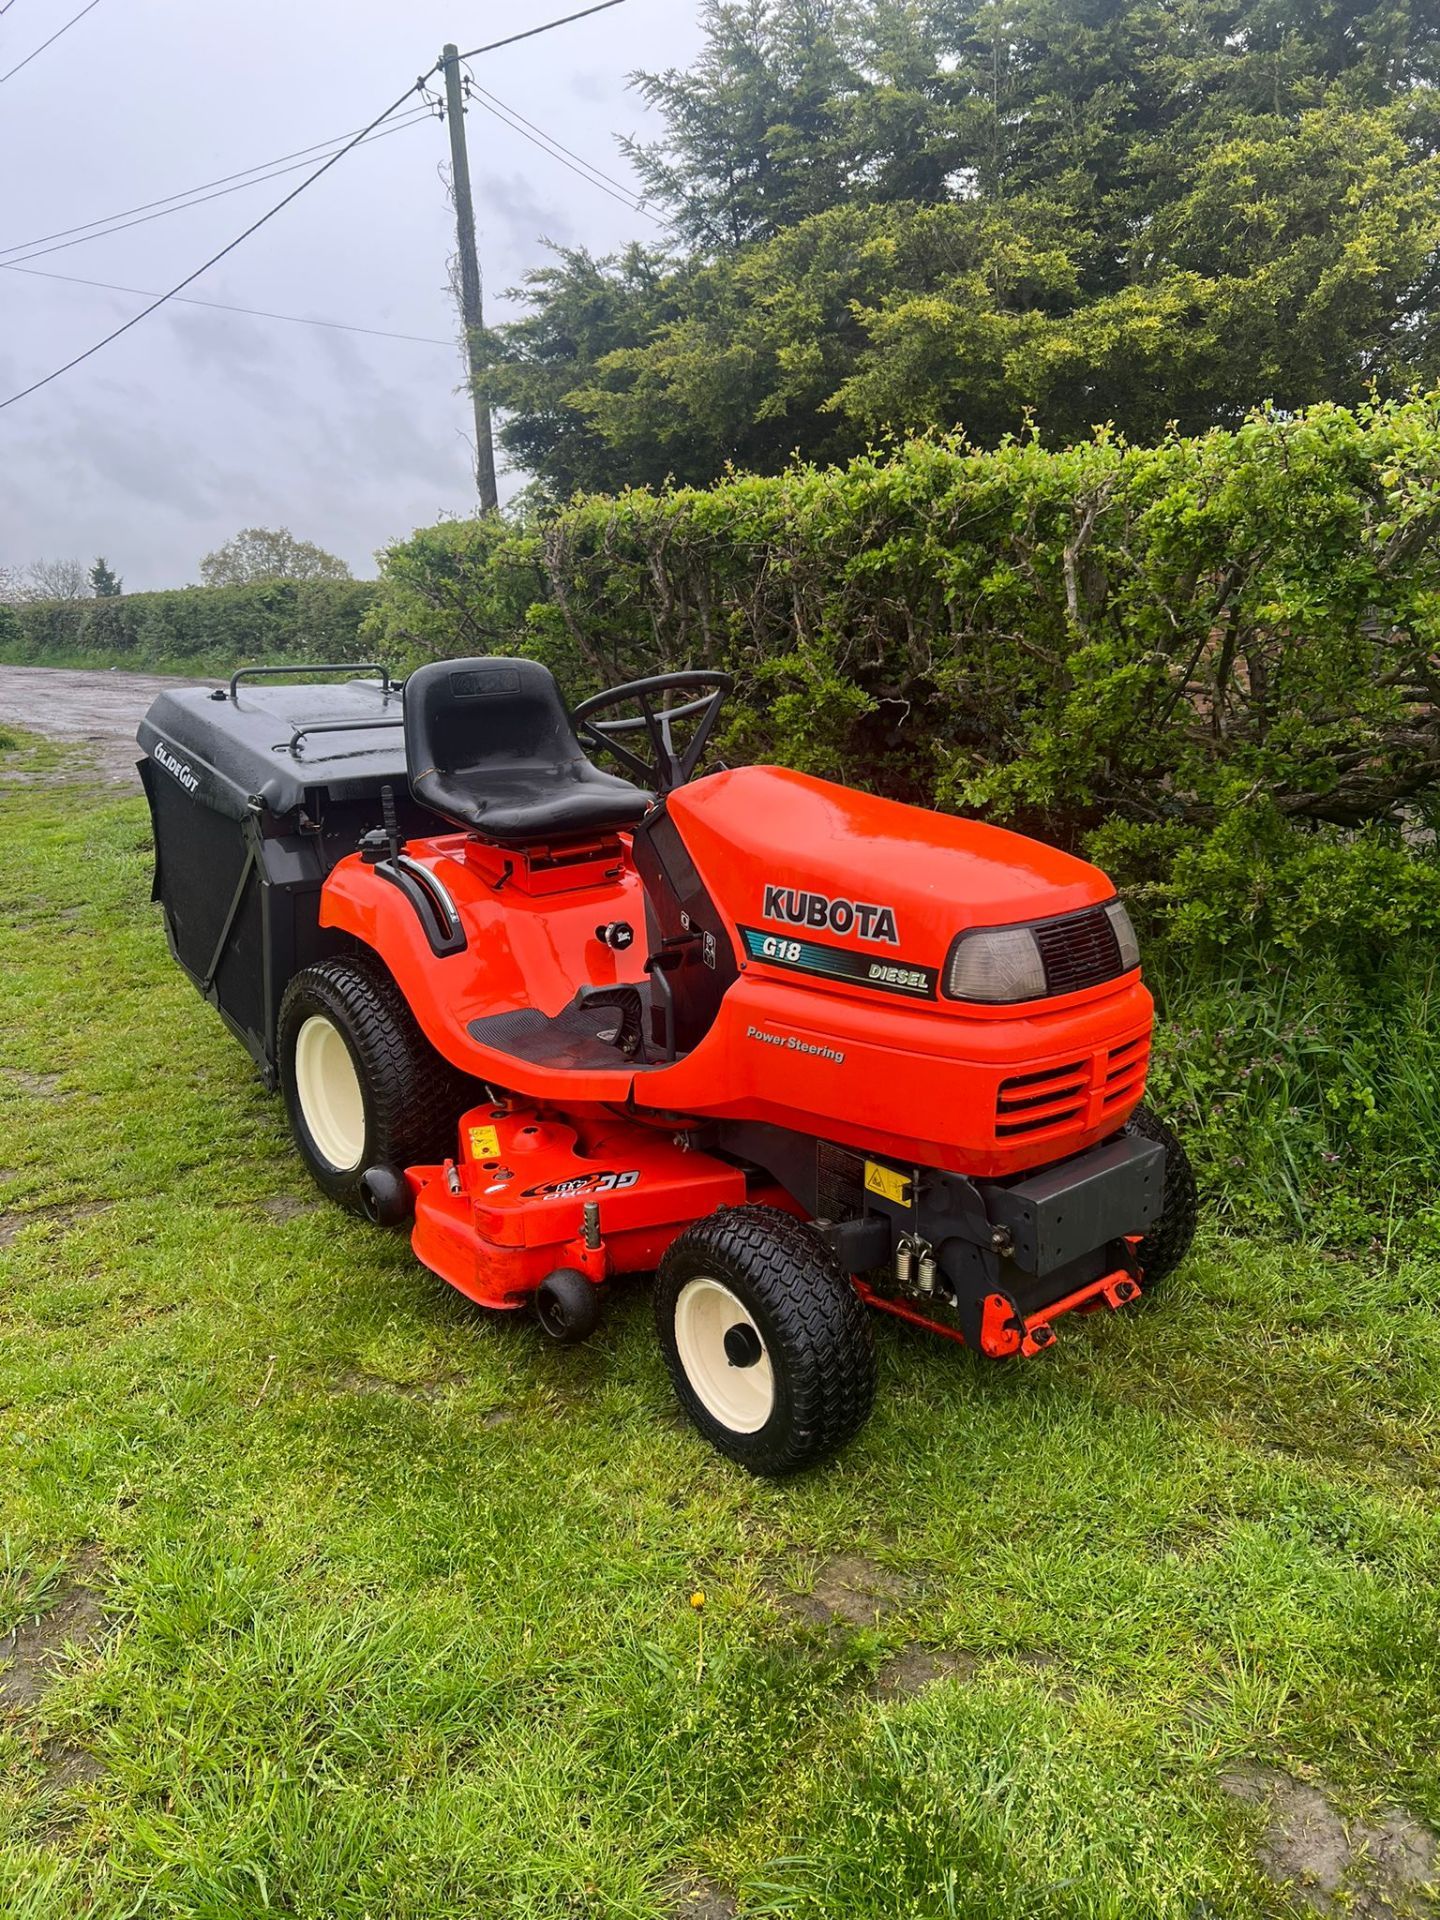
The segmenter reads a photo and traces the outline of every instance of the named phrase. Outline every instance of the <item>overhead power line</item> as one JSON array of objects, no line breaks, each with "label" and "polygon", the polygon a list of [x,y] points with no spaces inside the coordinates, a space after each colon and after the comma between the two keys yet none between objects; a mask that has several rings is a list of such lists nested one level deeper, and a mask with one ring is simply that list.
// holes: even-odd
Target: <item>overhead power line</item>
[{"label": "overhead power line", "polygon": [[98,4],[100,0],[88,0],[88,4],[62,26],[30,54],[6,72],[0,75],[0,85],[27,66]]},{"label": "overhead power line", "polygon": [[541,35],[625,3],[625,0],[600,0],[600,4],[590,6],[580,11],[466,51],[457,56],[463,61]]},{"label": "overhead power line", "polygon": [[[134,316],[48,374],[0,400],[2,411],[67,374],[133,329],[168,302],[177,299],[189,285],[224,258],[289,205],[394,114],[398,113],[414,92],[424,92],[426,82],[443,64],[437,60],[403,93],[279,201],[233,239]],[[459,58],[471,58],[537,36],[624,4],[626,0],[601,0],[599,4],[474,49]],[[99,0],[90,0],[92,8]]]},{"label": "overhead power line", "polygon": [[[166,217],[304,169],[312,161],[300,161],[290,165],[274,167],[269,173],[206,193],[127,219],[115,218],[115,223],[104,227],[91,222],[98,230],[76,234],[73,238],[57,240],[49,246],[32,245],[28,251],[12,248],[3,251],[19,256],[12,260],[3,260],[0,264],[18,264],[107,237],[133,227]],[[398,120],[395,124],[351,143],[355,146],[374,143],[432,116],[428,108]],[[335,151],[336,159],[347,147]]]},{"label": "overhead power line", "polygon": [[471,79],[467,86],[467,95],[478,105],[592,185],[658,224],[663,223],[634,192],[571,149]]},{"label": "overhead power line", "polygon": [[[452,351],[456,342],[433,336],[421,336],[357,324],[277,312],[176,294],[174,302],[235,314],[356,333],[370,336],[444,347]],[[4,262],[0,262],[0,270],[145,298],[156,297],[151,290],[141,289]]]},{"label": "overhead power line", "polygon": [[199,266],[135,315],[88,348],[48,374],[0,401],[1,411],[59,378],[141,323],[160,307],[178,296],[205,272],[238,247],[331,169],[370,133],[401,108],[414,92],[423,85],[427,74],[408,87],[400,96],[266,212]]},{"label": "overhead power line", "polygon": [[[334,136],[294,151],[197,185],[115,213],[0,248],[0,256],[27,252],[53,241],[97,227],[110,225],[136,215],[202,194],[236,181],[244,182],[247,176],[263,174],[273,178],[269,170],[281,168],[287,162],[303,162],[306,157],[331,150],[350,138],[355,129],[345,134]],[[414,118],[430,117],[431,108],[414,108]],[[410,118],[402,118],[396,125],[410,124]]]}]

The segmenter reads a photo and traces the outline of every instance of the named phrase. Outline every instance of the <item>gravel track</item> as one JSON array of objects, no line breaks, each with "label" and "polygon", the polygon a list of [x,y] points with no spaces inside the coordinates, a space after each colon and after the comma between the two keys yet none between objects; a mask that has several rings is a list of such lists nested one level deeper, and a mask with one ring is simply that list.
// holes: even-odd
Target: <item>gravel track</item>
[{"label": "gravel track", "polygon": [[81,743],[88,747],[96,775],[107,783],[138,789],[136,729],[155,695],[178,685],[215,685],[219,682],[112,671],[71,670],[0,665],[0,726],[8,724],[56,739]]}]

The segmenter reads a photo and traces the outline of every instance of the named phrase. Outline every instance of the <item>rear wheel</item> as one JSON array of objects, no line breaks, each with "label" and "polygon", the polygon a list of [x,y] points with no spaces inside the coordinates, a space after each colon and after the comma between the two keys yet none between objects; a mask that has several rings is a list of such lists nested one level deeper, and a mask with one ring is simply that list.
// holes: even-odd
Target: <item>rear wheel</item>
[{"label": "rear wheel", "polygon": [[654,1302],[659,1340],[680,1402],[696,1426],[717,1449],[757,1474],[779,1475],[797,1471],[833,1455],[864,1425],[874,1401],[875,1360],[868,1318],[853,1287],[815,1231],[784,1212],[764,1207],[723,1208],[685,1231],[669,1248],[657,1277]]},{"label": "rear wheel", "polygon": [[1147,1107],[1141,1105],[1132,1116],[1125,1130],[1162,1146],[1165,1152],[1164,1197],[1161,1216],[1136,1250],[1146,1294],[1182,1261],[1193,1240],[1198,1218],[1198,1196],[1196,1180],[1187,1154],[1177,1135]]},{"label": "rear wheel", "polygon": [[366,1212],[361,1181],[372,1166],[396,1170],[454,1153],[454,1126],[467,1100],[463,1078],[428,1044],[393,981],[377,961],[358,958],[325,962],[302,971],[291,980],[282,1001],[278,1025],[278,1055],[281,1081],[294,1142],[317,1184],[331,1198],[355,1212]]}]

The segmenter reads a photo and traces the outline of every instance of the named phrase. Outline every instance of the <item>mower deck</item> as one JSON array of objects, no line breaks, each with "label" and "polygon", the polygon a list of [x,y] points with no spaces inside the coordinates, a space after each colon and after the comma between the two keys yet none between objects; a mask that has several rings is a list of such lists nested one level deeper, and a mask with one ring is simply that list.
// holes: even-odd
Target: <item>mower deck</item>
[{"label": "mower deck", "polygon": [[411,1167],[406,1174],[415,1197],[414,1250],[421,1261],[472,1299],[487,1307],[514,1308],[528,1304],[540,1282],[559,1267],[577,1270],[598,1283],[615,1273],[652,1271],[680,1229],[721,1206],[738,1206],[756,1198],[788,1206],[772,1187],[756,1194],[742,1169],[705,1153],[680,1147],[665,1133],[604,1114],[562,1122],[521,1106],[488,1104],[471,1109],[460,1122],[460,1159],[440,1165]]}]

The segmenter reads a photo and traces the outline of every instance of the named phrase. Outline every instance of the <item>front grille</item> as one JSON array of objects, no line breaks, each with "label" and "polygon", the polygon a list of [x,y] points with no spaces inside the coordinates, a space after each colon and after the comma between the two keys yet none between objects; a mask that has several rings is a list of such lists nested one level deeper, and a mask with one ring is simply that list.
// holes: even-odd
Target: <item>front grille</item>
[{"label": "front grille", "polygon": [[1091,1065],[1089,1058],[1068,1064],[1009,1077],[1001,1082],[997,1095],[996,1134],[999,1139],[1015,1138],[1083,1121],[1089,1097]]},{"label": "front grille", "polygon": [[1051,996],[1074,992],[1117,977],[1123,970],[1117,934],[1105,908],[1097,908],[1036,925],[1033,931],[1045,971],[1047,991]]},{"label": "front grille", "polygon": [[1133,1104],[1143,1089],[1150,1056],[1150,1035],[1146,1031],[1097,1054],[1090,1054],[1061,1064],[1006,1077],[998,1086],[994,1132],[998,1141],[1013,1140],[1041,1134],[1097,1127]]}]

